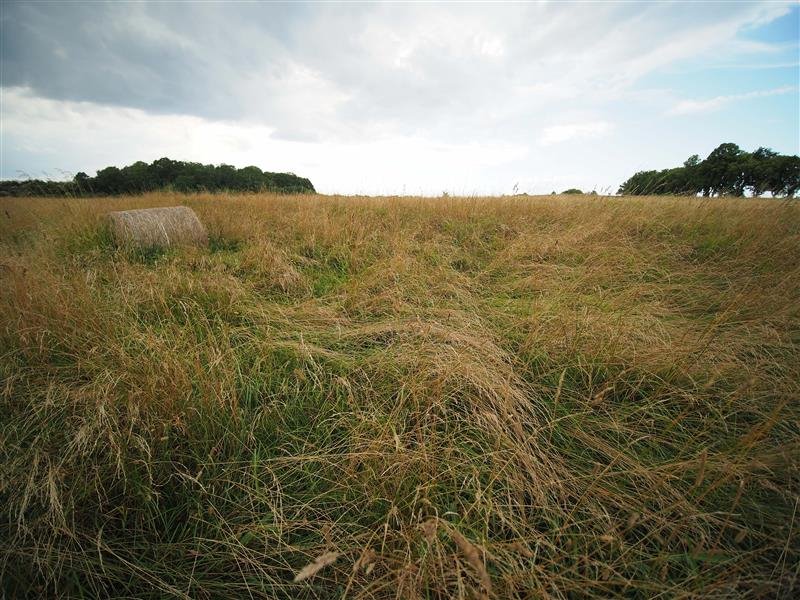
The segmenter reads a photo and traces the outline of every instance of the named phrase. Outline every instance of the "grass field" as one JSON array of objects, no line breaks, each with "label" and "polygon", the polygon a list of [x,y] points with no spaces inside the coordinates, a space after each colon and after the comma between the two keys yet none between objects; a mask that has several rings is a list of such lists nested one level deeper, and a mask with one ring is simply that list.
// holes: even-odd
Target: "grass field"
[{"label": "grass field", "polygon": [[[554,197],[456,199],[171,195],[167,193],[111,200],[0,199],[0,570],[5,597],[372,598],[794,597],[800,583],[800,204],[772,200]],[[115,248],[101,221],[108,210],[178,204],[192,206],[210,231],[211,248],[137,252]]]}]

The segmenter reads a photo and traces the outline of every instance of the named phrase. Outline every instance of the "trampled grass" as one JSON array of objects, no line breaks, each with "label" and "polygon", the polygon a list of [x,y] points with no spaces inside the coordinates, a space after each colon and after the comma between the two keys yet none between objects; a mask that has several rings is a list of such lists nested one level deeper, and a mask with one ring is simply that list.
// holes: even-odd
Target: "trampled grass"
[{"label": "trampled grass", "polygon": [[[793,597],[800,589],[800,204],[765,200],[565,197],[448,199],[159,195],[83,200],[3,199],[0,208],[0,568],[6,597],[370,598]],[[210,229],[210,248],[135,253],[115,248],[100,219],[109,210],[178,204],[191,205]]]}]

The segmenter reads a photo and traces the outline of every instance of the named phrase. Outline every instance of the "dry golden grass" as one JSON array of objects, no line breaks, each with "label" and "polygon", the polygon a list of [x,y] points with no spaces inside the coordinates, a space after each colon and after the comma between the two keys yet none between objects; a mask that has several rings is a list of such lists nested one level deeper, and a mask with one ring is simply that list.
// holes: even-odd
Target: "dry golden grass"
[{"label": "dry golden grass", "polygon": [[[765,200],[641,198],[348,198],[313,196],[184,196],[165,193],[113,199],[3,199],[0,203],[0,576],[6,596],[253,598],[791,597],[800,591],[800,382],[800,204]],[[209,231],[211,248],[133,249],[116,248],[102,222],[107,211],[180,204],[194,208]]]}]

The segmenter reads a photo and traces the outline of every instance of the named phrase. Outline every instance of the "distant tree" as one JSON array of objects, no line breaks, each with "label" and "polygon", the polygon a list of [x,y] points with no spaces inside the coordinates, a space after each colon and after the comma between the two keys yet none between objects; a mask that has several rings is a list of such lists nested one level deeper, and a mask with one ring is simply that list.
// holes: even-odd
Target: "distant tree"
[{"label": "distant tree", "polygon": [[214,173],[214,181],[216,189],[225,190],[231,190],[235,187],[236,175],[236,168],[230,165],[222,164],[215,168]]},{"label": "distant tree", "polygon": [[76,195],[81,195],[85,194],[90,193],[92,188],[91,183],[91,177],[84,172],[78,172],[73,178],[73,188]]},{"label": "distant tree", "polygon": [[778,196],[785,196],[791,198],[795,197],[800,189],[800,157],[796,156],[791,156],[781,155],[771,158],[772,164],[769,172],[768,187],[772,194]]},{"label": "distant tree", "polygon": [[746,156],[745,173],[745,187],[750,190],[752,196],[759,196],[766,192],[769,186],[770,172],[773,166],[773,158],[779,154],[767,148],[760,147],[754,152]]},{"label": "distant tree", "polygon": [[192,162],[175,161],[165,157],[157,160],[150,164],[140,161],[119,169],[113,166],[101,169],[94,178],[81,171],[69,182],[59,182],[32,180],[0,182],[0,195],[97,195],[132,194],[168,188],[183,192],[212,191],[224,190],[238,192],[273,191],[283,193],[315,193],[315,188],[309,180],[290,173],[263,172],[259,167],[251,166],[240,169],[224,164],[216,166]]},{"label": "distant tree", "polygon": [[685,160],[682,168],[679,168],[679,173],[672,182],[676,185],[670,193],[688,195],[696,195],[702,190],[701,175],[701,166],[702,161],[698,155],[694,154]]},{"label": "distant tree", "polygon": [[131,165],[124,167],[120,170],[123,183],[124,189],[132,193],[142,193],[154,189],[155,185],[151,178],[151,173],[150,166],[141,160]]},{"label": "distant tree", "polygon": [[173,183],[177,176],[177,162],[165,157],[152,162],[150,171],[153,183],[158,189],[167,187]]},{"label": "distant tree", "polygon": [[110,195],[122,193],[125,191],[123,184],[123,178],[120,169],[114,166],[110,166],[96,172],[96,176],[93,180],[93,187],[95,191],[101,194],[105,194]]},{"label": "distant tree", "polygon": [[660,194],[693,195],[700,193],[707,197],[729,195],[742,197],[747,193],[757,196],[769,192],[776,196],[794,197],[800,190],[800,157],[780,155],[772,150],[761,147],[751,154],[746,152],[733,143],[723,143],[713,150],[704,161],[697,155],[692,155],[679,167],[657,171],[641,171],[634,174],[620,186],[618,193],[628,195]]},{"label": "distant tree", "polygon": [[622,184],[619,189],[618,193],[626,195],[649,195],[663,192],[657,192],[659,177],[659,172],[654,170],[652,171],[640,171],[636,173]]},{"label": "distant tree", "polygon": [[562,191],[561,194],[566,195],[580,195],[584,193],[579,189],[575,188],[569,188],[569,189]]},{"label": "distant tree", "polygon": [[262,188],[265,182],[263,173],[257,166],[248,166],[238,171],[239,189],[245,191],[257,191]]},{"label": "distant tree", "polygon": [[711,152],[700,167],[701,176],[703,181],[703,192],[705,196],[722,195],[743,195],[744,185],[743,171],[742,167],[744,163],[744,152],[735,143],[723,143]]},{"label": "distant tree", "polygon": [[690,156],[685,162],[684,160],[683,166],[689,168],[694,167],[700,164],[701,160],[697,154]]}]

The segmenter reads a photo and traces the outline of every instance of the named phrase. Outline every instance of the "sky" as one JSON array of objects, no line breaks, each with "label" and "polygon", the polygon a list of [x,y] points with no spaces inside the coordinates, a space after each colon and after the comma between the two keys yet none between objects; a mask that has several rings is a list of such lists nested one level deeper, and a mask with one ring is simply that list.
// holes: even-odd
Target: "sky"
[{"label": "sky", "polygon": [[76,173],[160,158],[246,166],[307,176],[321,193],[459,195],[546,193],[572,187],[609,193],[636,171],[678,166],[692,153],[704,157],[722,142],[733,142],[750,151],[762,145],[787,154],[800,154],[800,5],[796,2],[552,2],[502,3],[13,2],[0,0],[0,178],[64,178]]}]

